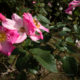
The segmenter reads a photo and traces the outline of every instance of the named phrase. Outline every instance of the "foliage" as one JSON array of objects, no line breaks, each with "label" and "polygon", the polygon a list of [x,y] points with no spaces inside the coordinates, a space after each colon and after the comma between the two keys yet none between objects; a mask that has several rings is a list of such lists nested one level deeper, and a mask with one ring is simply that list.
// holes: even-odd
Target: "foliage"
[{"label": "foliage", "polygon": [[[80,66],[80,47],[77,47],[77,45],[76,40],[80,40],[80,18],[79,13],[80,7],[79,7],[74,10],[72,15],[68,15],[63,11],[68,7],[68,3],[72,0],[52,0],[35,0],[36,2],[35,4],[31,3],[34,1],[32,0],[0,0],[0,12],[4,14],[6,16],[10,18],[11,18],[12,13],[16,13],[20,15],[20,16],[25,12],[29,12],[41,22],[41,24],[50,30],[50,33],[45,33],[43,30],[44,35],[44,39],[42,40],[37,41],[39,42],[34,42],[32,41],[28,38],[22,43],[18,45],[14,45],[16,46],[16,48],[13,52],[11,56],[8,57],[1,54],[0,55],[0,69],[4,68],[3,72],[1,69],[0,72],[1,74],[6,72],[5,69],[13,70],[12,72],[7,73],[9,74],[13,74],[11,76],[16,76],[15,73],[11,73],[15,71],[17,75],[17,78],[15,77],[14,80],[22,80],[22,77],[26,78],[23,80],[26,80],[27,76],[25,76],[29,73],[31,73],[37,75],[41,69],[41,67],[43,67],[49,71],[54,73],[58,73],[59,71],[61,72],[65,72],[63,73],[68,75],[66,76],[73,77],[79,77],[80,75],[79,64]],[[57,64],[60,62],[62,64],[58,65],[61,67],[59,69]],[[51,5],[48,4],[50,3]],[[14,71],[13,69],[15,69]]]}]

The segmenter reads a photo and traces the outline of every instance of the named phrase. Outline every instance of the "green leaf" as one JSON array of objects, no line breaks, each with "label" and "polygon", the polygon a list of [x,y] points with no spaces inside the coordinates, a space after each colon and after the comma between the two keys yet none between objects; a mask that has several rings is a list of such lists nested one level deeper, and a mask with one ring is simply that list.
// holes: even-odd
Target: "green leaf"
[{"label": "green leaf", "polygon": [[67,35],[67,32],[63,31],[60,31],[59,34],[60,36],[64,36]]},{"label": "green leaf", "polygon": [[67,37],[66,40],[66,42],[73,43],[74,41],[71,37]]},{"label": "green leaf", "polygon": [[27,71],[34,74],[38,73],[38,71],[40,68],[39,63],[35,60],[37,59],[33,59],[35,58],[31,55],[28,61],[27,60],[26,69]]},{"label": "green leaf", "polygon": [[37,74],[39,72],[35,69],[30,69],[29,71],[34,74]]},{"label": "green leaf", "polygon": [[77,32],[75,33],[79,32],[78,25],[76,23],[73,27],[75,32]]},{"label": "green leaf", "polygon": [[63,47],[60,47],[59,50],[61,51],[65,51],[67,49],[64,45]]},{"label": "green leaf", "polygon": [[49,26],[49,29],[53,29],[55,27],[53,26]]},{"label": "green leaf", "polygon": [[65,27],[64,26],[63,31],[67,32],[65,31],[70,32],[71,30],[69,28]]},{"label": "green leaf", "polygon": [[50,24],[50,21],[44,16],[40,14],[37,15],[39,16],[37,16],[39,20],[45,23]]},{"label": "green leaf", "polygon": [[31,40],[29,39],[28,39],[24,41],[22,45],[23,48],[28,49],[28,48],[31,44]]},{"label": "green leaf", "polygon": [[61,23],[63,22],[58,22],[56,26],[58,27],[56,28],[61,28],[66,26],[66,24]]},{"label": "green leaf", "polygon": [[16,68],[21,71],[22,70],[26,68],[27,62],[29,60],[30,56],[27,54],[23,54],[19,56],[16,62]]},{"label": "green leaf", "polygon": [[17,49],[16,47],[12,53],[13,55],[24,54],[26,53],[26,49],[25,51],[23,48],[18,46]]},{"label": "green leaf", "polygon": [[69,76],[75,76],[76,75],[78,70],[78,66],[76,61],[73,57],[67,56],[65,57],[63,57],[62,60],[63,65],[62,66],[65,73]]},{"label": "green leaf", "polygon": [[57,72],[56,62],[53,55],[50,54],[50,51],[47,51],[46,49],[46,51],[39,48],[35,48],[30,50],[32,53],[34,57],[41,65],[47,69],[52,72]]},{"label": "green leaf", "polygon": [[41,8],[40,12],[46,15],[47,15],[47,13],[45,9],[43,8]]},{"label": "green leaf", "polygon": [[70,53],[76,53],[77,48],[76,48],[75,44],[67,43],[67,47],[66,45],[67,49],[67,52]]}]

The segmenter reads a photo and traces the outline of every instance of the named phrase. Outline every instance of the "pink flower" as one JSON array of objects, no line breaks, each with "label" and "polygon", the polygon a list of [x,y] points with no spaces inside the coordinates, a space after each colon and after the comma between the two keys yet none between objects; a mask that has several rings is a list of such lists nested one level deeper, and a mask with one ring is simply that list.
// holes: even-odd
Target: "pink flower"
[{"label": "pink flower", "polygon": [[15,48],[12,44],[15,42],[18,36],[16,33],[16,31],[10,30],[7,29],[1,26],[0,27],[0,52],[1,52],[6,55],[9,56],[11,53]]},{"label": "pink flower", "polygon": [[[18,39],[17,39],[15,43],[20,43],[24,41],[27,37],[27,35],[31,37],[30,38],[34,41],[36,41],[40,39],[43,39],[43,37],[42,33],[40,29],[42,29],[47,32],[48,32],[50,31],[39,23],[41,22],[38,22],[38,20],[34,18],[35,19],[33,19],[31,14],[29,13],[24,13],[23,16],[23,18],[19,17],[17,14],[13,14],[12,16],[12,20],[6,18],[6,20],[2,22],[2,26],[8,29],[13,30],[17,30],[19,34],[20,34]],[[37,31],[38,34],[36,34]]]},{"label": "pink flower", "polygon": [[69,7],[65,10],[65,13],[72,15],[72,11],[77,7],[80,7],[80,0],[73,0],[73,1],[69,3]]},{"label": "pink flower", "polygon": [[65,11],[65,13],[72,15],[72,12],[73,8],[72,7],[68,7]]},{"label": "pink flower", "polygon": [[34,41],[36,41],[40,39],[43,39],[43,35],[41,31],[41,29],[47,32],[49,32],[49,30],[40,24],[40,23],[35,17],[34,19],[30,13],[24,13],[23,16],[23,20],[25,29],[28,36],[30,36],[30,38]]},{"label": "pink flower", "polygon": [[12,20],[7,18],[6,19],[5,21],[2,21],[2,26],[8,29],[13,30],[17,30],[18,34],[19,32],[19,37],[17,39],[15,43],[20,43],[24,41],[27,37],[24,27],[23,23],[23,19],[21,17],[14,13],[12,16]]},{"label": "pink flower", "polygon": [[3,16],[1,12],[0,15],[0,21],[5,21],[6,17],[4,15]]},{"label": "pink flower", "polygon": [[48,2],[48,6],[51,7],[52,7],[52,6],[51,2]]},{"label": "pink flower", "polygon": [[34,4],[37,2],[35,1],[31,2]]}]

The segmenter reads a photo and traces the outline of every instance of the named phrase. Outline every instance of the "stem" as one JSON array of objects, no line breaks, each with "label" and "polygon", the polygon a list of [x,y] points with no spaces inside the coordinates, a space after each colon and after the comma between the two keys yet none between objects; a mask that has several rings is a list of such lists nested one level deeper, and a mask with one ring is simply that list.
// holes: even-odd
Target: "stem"
[{"label": "stem", "polygon": [[17,59],[19,56],[18,54],[14,59],[11,65],[13,68],[15,66]]}]

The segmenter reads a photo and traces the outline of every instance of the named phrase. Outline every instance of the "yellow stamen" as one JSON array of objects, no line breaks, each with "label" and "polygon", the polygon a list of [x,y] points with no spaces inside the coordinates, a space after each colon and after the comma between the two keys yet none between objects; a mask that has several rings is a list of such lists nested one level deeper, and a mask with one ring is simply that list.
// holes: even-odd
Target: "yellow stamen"
[{"label": "yellow stamen", "polygon": [[0,32],[0,42],[4,42],[6,40],[6,36],[5,32]]},{"label": "yellow stamen", "polygon": [[39,20],[33,19],[34,23],[38,29],[40,26],[40,25],[38,21]]}]

